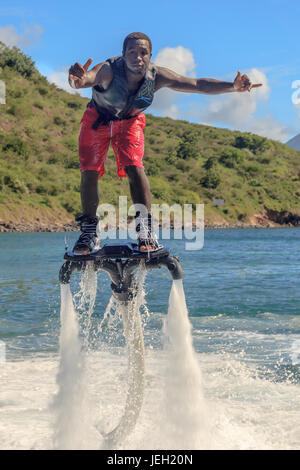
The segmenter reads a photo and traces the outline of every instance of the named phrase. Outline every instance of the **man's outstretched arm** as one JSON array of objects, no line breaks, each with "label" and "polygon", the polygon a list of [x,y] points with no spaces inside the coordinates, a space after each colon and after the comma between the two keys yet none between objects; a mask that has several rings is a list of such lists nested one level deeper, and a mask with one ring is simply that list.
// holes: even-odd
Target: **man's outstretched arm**
[{"label": "man's outstretched arm", "polygon": [[99,85],[106,89],[110,83],[112,79],[112,71],[110,66],[108,62],[105,62],[95,65],[89,72],[88,69],[93,59],[90,59],[83,65],[77,62],[69,68],[69,83],[72,88],[86,88],[95,86]]},{"label": "man's outstretched arm", "polygon": [[191,93],[218,94],[232,92],[240,92],[249,91],[253,88],[262,86],[262,84],[252,84],[247,76],[248,75],[243,75],[238,71],[236,78],[233,82],[228,82],[207,78],[191,78],[179,75],[171,70],[163,67],[157,67],[156,85],[155,92],[161,88],[166,87],[178,91]]}]

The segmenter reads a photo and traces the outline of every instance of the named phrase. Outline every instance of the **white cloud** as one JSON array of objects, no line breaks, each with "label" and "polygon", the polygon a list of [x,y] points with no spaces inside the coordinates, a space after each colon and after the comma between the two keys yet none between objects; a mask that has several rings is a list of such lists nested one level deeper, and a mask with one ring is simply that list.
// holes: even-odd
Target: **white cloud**
[{"label": "white cloud", "polygon": [[155,94],[152,106],[153,111],[158,112],[161,116],[166,117],[170,117],[174,119],[178,119],[180,112],[179,108],[174,102],[178,96],[176,96],[176,92],[169,89],[161,89]]},{"label": "white cloud", "polygon": [[184,113],[184,119],[198,119],[202,124],[213,125],[220,124],[231,127],[237,130],[255,133],[259,135],[283,142],[287,140],[291,134],[292,129],[277,121],[273,116],[269,115],[259,118],[255,114],[260,103],[266,101],[269,97],[270,89],[266,75],[263,72],[256,69],[250,69],[247,73],[252,83],[263,83],[262,87],[253,89],[249,92],[240,93],[236,92],[219,95],[206,96],[208,104],[204,106],[196,105],[190,106],[190,109]]},{"label": "white cloud", "polygon": [[81,96],[86,97],[90,97],[91,93],[90,89],[75,89],[70,86],[68,80],[68,74],[69,66],[64,66],[59,70],[55,71],[51,71],[47,73],[47,78],[50,83],[54,83],[57,87],[62,89],[72,94],[79,93]]},{"label": "white cloud", "polygon": [[69,85],[68,80],[68,73],[69,67],[65,66],[60,69],[62,70],[52,71],[47,74],[47,78],[50,83],[54,83],[57,87],[69,92],[73,94],[79,91],[74,89]]},{"label": "white cloud", "polygon": [[199,117],[203,122],[212,124],[216,122],[227,124],[234,126],[240,126],[252,120],[257,107],[258,101],[267,99],[270,91],[267,78],[264,74],[256,69],[252,69],[247,73],[252,83],[262,83],[263,87],[256,88],[248,92],[238,93],[236,92],[225,94],[218,96],[214,95],[207,98],[209,101],[208,105],[201,109]]},{"label": "white cloud", "polygon": [[42,25],[36,24],[30,26],[24,26],[24,32],[20,34],[17,30],[15,26],[11,25],[5,26],[0,26],[0,40],[8,46],[11,47],[15,46],[21,48],[27,48],[38,42],[43,31]]},{"label": "white cloud", "polygon": [[159,52],[153,61],[156,65],[169,68],[179,74],[189,76],[195,76],[195,72],[196,66],[194,59],[193,54],[190,50],[185,48],[182,46],[175,47],[177,48],[166,47]]},{"label": "white cloud", "polygon": [[15,27],[13,26],[0,26],[0,41],[4,43],[8,46],[10,47],[15,46],[17,46],[20,39],[20,37]]},{"label": "white cloud", "polygon": [[293,129],[284,125],[279,122],[271,115],[268,115],[262,118],[252,118],[250,122],[246,123],[246,126],[240,128],[240,130],[260,135],[275,140],[285,143],[290,137],[293,132]]},{"label": "white cloud", "polygon": [[294,106],[297,109],[298,113],[298,117],[300,121],[300,80],[294,80],[292,83],[292,94],[291,99]]},{"label": "white cloud", "polygon": [[[166,47],[159,52],[153,61],[156,65],[165,67],[170,69],[181,75],[193,77],[195,76],[196,65],[194,59],[193,54],[190,50],[178,45],[176,48]],[[178,97],[178,92],[168,89],[161,89],[156,94],[153,101],[152,109],[163,116],[167,116],[175,119],[179,118],[180,112],[178,105],[175,102]]]}]

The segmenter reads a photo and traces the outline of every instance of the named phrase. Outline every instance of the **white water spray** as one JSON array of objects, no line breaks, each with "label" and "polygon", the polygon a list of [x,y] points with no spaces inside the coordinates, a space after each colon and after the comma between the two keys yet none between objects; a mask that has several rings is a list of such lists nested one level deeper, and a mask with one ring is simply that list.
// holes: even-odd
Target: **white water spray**
[{"label": "white water spray", "polygon": [[[164,327],[167,340],[167,369],[165,375],[165,414],[164,427],[168,448],[191,449],[204,448],[205,414],[205,408],[202,390],[201,374],[198,362],[192,343],[191,327],[188,317],[182,281],[178,280],[173,282],[169,300],[169,308]],[[79,335],[79,327],[69,285],[61,285],[61,315],[60,362],[57,377],[58,390],[53,406],[56,415],[54,438],[54,449],[81,449],[86,447],[86,438],[91,427],[92,417],[86,405],[86,372],[87,364],[85,360],[88,349],[82,350]],[[109,322],[110,311],[114,310],[114,315],[122,318],[128,358],[127,383],[127,392],[123,413],[117,426],[105,435],[101,447],[108,449],[117,448],[133,430],[138,419],[143,404],[145,381],[144,341],[140,310],[145,302],[144,282],[146,275],[146,269],[139,269],[136,277],[137,293],[133,300],[128,302],[120,302],[111,300],[104,316],[104,323]],[[75,295],[76,307],[83,312],[83,346],[88,344],[88,338],[96,295],[97,281],[95,272],[87,269],[81,279],[81,292]],[[103,320],[99,326],[102,331]]]},{"label": "white water spray", "polygon": [[80,323],[83,337],[83,345],[86,352],[89,348],[89,339],[91,328],[91,319],[94,309],[97,291],[97,274],[93,267],[93,263],[88,261],[83,272],[81,273],[80,282],[80,288],[78,292],[74,296],[74,301],[76,310],[80,315],[81,319]]},{"label": "white water spray", "polygon": [[119,310],[122,316],[124,333],[126,340],[126,344],[128,360],[127,387],[127,393],[124,411],[119,423],[111,432],[107,434],[104,444],[104,448],[114,448],[127,436],[131,433],[138,419],[143,402],[145,381],[144,338],[140,312],[140,308],[145,303],[144,283],[146,275],[146,270],[140,269],[136,278],[137,286],[137,291],[136,296],[132,301],[124,303],[120,303]]},{"label": "white water spray", "polygon": [[203,389],[201,371],[192,342],[191,325],[189,321],[182,280],[174,280],[172,286],[169,301],[168,315],[165,321],[164,329],[166,337],[167,365],[165,376],[165,403],[166,421],[164,425],[169,448],[186,449],[204,449],[207,445],[207,432],[206,407],[203,395]]},{"label": "white water spray", "polygon": [[83,411],[82,407],[84,392],[84,357],[81,350],[81,345],[79,337],[79,329],[75,311],[73,305],[71,290],[69,284],[61,284],[61,314],[60,351],[60,358],[59,369],[57,375],[58,392],[54,399],[52,406],[55,414],[54,433],[54,448],[66,450],[75,449],[80,449],[82,444],[83,418]]},{"label": "white water spray", "polygon": [[[74,308],[70,284],[61,284],[61,306],[60,317],[61,321],[60,342],[60,361],[56,381],[59,388],[52,405],[55,415],[54,434],[54,449],[82,449],[88,432],[90,415],[87,404],[86,379],[86,352],[88,348],[88,342],[91,319],[94,307],[97,287],[97,277],[92,266],[87,263],[86,268],[81,275],[80,290],[74,297],[76,304],[76,309]],[[76,310],[78,311],[82,314],[83,350],[79,332],[79,327]]]}]

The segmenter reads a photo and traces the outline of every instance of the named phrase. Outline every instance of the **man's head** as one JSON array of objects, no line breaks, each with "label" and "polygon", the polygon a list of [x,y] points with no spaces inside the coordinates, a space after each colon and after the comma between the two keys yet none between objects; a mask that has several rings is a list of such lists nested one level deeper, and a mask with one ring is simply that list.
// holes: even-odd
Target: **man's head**
[{"label": "man's head", "polygon": [[144,74],[149,63],[151,58],[152,50],[152,44],[150,39],[145,33],[135,32],[128,35],[125,39],[123,43],[123,56],[126,64],[128,68],[132,73],[137,74]]},{"label": "man's head", "polygon": [[140,40],[145,40],[148,42],[150,50],[150,56],[152,53],[152,43],[150,39],[146,34],[139,32],[135,32],[128,34],[125,38],[123,44],[123,54],[124,56],[127,46],[128,42],[133,39],[133,40],[137,40],[142,39]]}]

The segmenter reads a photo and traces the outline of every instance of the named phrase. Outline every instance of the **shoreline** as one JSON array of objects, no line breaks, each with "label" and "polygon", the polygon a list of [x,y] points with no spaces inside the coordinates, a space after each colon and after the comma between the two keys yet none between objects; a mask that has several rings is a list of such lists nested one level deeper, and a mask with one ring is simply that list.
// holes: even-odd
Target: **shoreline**
[{"label": "shoreline", "polygon": [[[23,224],[17,224],[9,222],[4,222],[0,221],[0,234],[3,233],[53,233],[79,231],[79,229],[76,223],[72,222],[65,224],[60,223],[40,224],[35,223],[29,224],[21,223]],[[239,222],[232,224],[227,223],[221,224],[204,223],[204,229],[210,230],[217,229],[248,229],[252,228],[256,229],[265,228],[263,229],[282,228],[300,228],[300,224],[280,224],[270,221],[268,224],[267,222],[261,223],[252,223],[248,224]],[[195,230],[196,226],[193,224],[189,229]],[[107,226],[102,226],[101,230],[107,230]],[[178,230],[183,230],[184,226],[175,228]],[[174,231],[174,226],[171,225],[170,229]],[[163,229],[161,223],[158,228]],[[120,230],[118,226],[116,230]]]},{"label": "shoreline", "polygon": [[[238,228],[242,229],[257,228],[291,228],[300,227],[300,209],[296,212],[291,212],[286,210],[278,211],[266,209],[249,215],[241,220],[228,221],[219,214],[210,214],[204,215],[204,221],[198,220],[194,217],[187,220],[185,225],[183,218],[178,220],[174,217],[165,220],[156,218],[154,220],[154,228],[178,230],[188,229],[193,230],[197,228],[202,229],[234,229]],[[54,210],[41,213],[36,210],[26,211],[26,207],[19,207],[12,218],[11,210],[7,213],[3,212],[0,216],[0,233],[19,233],[62,232],[79,231],[79,227],[70,213],[63,214]],[[113,219],[100,217],[100,230],[107,230],[110,224],[113,230],[132,228],[133,217],[127,217],[127,226],[126,221],[119,223],[119,219]]]}]

